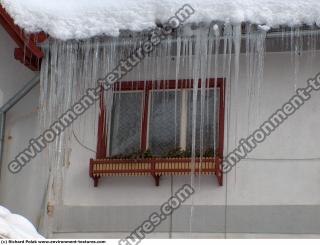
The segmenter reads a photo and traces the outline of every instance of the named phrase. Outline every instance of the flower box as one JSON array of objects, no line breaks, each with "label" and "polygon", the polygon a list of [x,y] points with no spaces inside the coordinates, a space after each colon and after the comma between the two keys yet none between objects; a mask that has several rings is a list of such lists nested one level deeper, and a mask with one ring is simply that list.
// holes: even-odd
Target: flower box
[{"label": "flower box", "polygon": [[220,170],[221,168],[222,159],[217,157],[196,157],[192,162],[192,158],[183,158],[170,157],[166,158],[149,158],[127,159],[114,159],[110,158],[102,159],[90,159],[90,168],[89,172],[90,176],[94,181],[94,185],[96,188],[100,177],[109,176],[142,176],[149,175],[154,177],[156,185],[159,185],[160,176],[177,175],[187,175],[194,171],[195,174],[208,175],[213,174],[217,176],[219,184],[222,185],[222,174]]}]

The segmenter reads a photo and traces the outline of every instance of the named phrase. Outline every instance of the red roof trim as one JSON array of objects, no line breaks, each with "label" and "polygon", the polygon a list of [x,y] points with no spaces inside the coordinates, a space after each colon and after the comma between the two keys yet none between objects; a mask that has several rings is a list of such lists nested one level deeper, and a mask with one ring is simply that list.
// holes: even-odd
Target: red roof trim
[{"label": "red roof trim", "polygon": [[15,25],[13,20],[2,6],[0,4],[0,23],[15,42],[19,48],[16,49],[14,54],[15,58],[21,62],[32,70],[39,70],[40,66],[41,60],[44,55],[43,51],[38,47],[37,48],[37,43],[43,42],[47,39],[47,35],[44,33],[40,33],[36,34],[26,35],[22,29]]}]

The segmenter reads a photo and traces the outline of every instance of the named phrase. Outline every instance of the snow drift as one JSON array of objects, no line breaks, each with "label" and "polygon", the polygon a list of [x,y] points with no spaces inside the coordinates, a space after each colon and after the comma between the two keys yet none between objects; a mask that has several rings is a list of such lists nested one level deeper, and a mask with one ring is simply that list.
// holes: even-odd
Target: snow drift
[{"label": "snow drift", "polygon": [[7,239],[43,239],[43,237],[37,233],[37,232],[33,225],[25,218],[21,216],[16,214],[12,214],[10,211],[5,208],[1,206],[0,207],[0,238]]}]

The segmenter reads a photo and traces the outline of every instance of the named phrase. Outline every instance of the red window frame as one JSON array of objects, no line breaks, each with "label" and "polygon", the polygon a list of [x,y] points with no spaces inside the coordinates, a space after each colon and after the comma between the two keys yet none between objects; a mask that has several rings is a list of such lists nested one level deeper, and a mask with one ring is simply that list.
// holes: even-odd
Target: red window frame
[{"label": "red window frame", "polygon": [[[165,89],[163,90],[186,89],[193,89],[194,83],[192,79],[183,79],[185,80],[180,80],[144,81],[126,81],[118,82],[113,85],[113,90],[118,92],[123,91],[139,91],[143,92],[143,108],[141,124],[141,128],[140,149],[143,151],[147,150],[147,137],[148,125],[149,101],[150,93],[154,90],[158,90]],[[206,88],[219,88],[219,125],[218,152],[218,157],[223,160],[224,138],[224,124],[225,102],[225,79],[221,78],[213,79],[215,78],[211,78],[206,80]],[[99,159],[107,157],[109,150],[109,136],[107,130],[99,126],[98,133],[98,145],[102,146],[97,148],[97,158]],[[99,125],[105,125],[105,118],[100,116],[99,119]],[[198,88],[201,89],[201,78],[198,81]],[[104,101],[102,98],[99,105],[103,107]],[[104,114],[104,108],[102,108],[99,115]]]}]

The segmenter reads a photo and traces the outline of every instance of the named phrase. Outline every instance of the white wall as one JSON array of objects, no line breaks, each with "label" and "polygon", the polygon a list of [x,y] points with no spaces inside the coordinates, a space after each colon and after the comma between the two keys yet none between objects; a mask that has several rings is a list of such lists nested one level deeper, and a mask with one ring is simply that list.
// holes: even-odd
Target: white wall
[{"label": "white wall", "polygon": [[[42,204],[43,192],[43,182],[41,182],[41,176],[35,176],[34,171],[37,166],[36,161],[32,161],[29,166],[27,166],[25,170],[18,174],[14,175],[8,172],[7,165],[15,156],[19,152],[26,146],[31,137],[36,136],[36,132],[38,128],[38,121],[37,116],[39,92],[39,88],[37,87],[31,91],[9,111],[7,112],[6,125],[4,144],[4,152],[3,156],[0,183],[0,204],[6,207],[15,213],[23,215],[32,221],[36,226],[39,220],[40,208]],[[0,25],[0,107],[6,102],[17,92],[31,79],[36,75],[31,71],[14,58],[14,52],[15,44],[5,30]]]},{"label": "white wall", "polygon": [[[223,187],[218,186],[215,177],[209,176],[201,176],[201,185],[196,187],[197,192],[193,199],[186,202],[184,207],[189,207],[193,203],[200,210],[194,219],[202,220],[206,215],[210,219],[206,225],[195,225],[198,232],[218,231],[222,228],[213,223],[217,215],[213,210],[220,205],[239,206],[249,207],[250,214],[250,207],[266,207],[263,211],[259,209],[253,217],[258,218],[256,222],[257,232],[273,232],[272,227],[283,226],[282,222],[288,222],[293,213],[297,212],[296,208],[302,206],[320,205],[320,196],[316,194],[320,186],[320,154],[318,148],[320,141],[320,132],[316,127],[319,121],[320,109],[319,105],[320,95],[314,93],[312,99],[305,104],[298,112],[289,119],[243,161],[227,176]],[[106,208],[119,213],[118,220],[139,220],[142,215],[146,217],[147,213],[137,211],[137,207],[148,210],[158,206],[171,195],[171,182],[170,177],[162,177],[159,187],[155,187],[151,177],[106,177],[101,179],[98,188],[93,188],[93,184],[88,175],[88,160],[93,154],[83,149],[76,142],[72,147],[72,151],[70,161],[71,165],[67,171],[64,198],[66,210],[58,223],[57,231],[96,230],[94,229],[117,231],[130,228],[112,219]],[[232,113],[230,121],[234,123],[236,110],[238,111],[237,126],[237,133],[231,125],[229,129],[229,149],[225,146],[225,152],[233,149],[236,135],[238,139],[245,137],[293,95],[295,88],[306,86],[307,79],[315,76],[318,72],[317,64],[320,58],[320,51],[313,57],[310,52],[305,52],[299,57],[300,70],[296,79],[294,77],[294,68],[291,53],[268,53],[265,58],[264,81],[262,85],[261,105],[258,109],[260,113],[256,115],[248,117],[248,104],[245,55],[241,55],[239,88],[237,105],[233,104],[231,108]],[[234,232],[247,232],[251,231],[245,229],[252,220],[248,220],[246,224],[237,224],[237,217],[247,211],[230,211],[227,219]],[[187,223],[191,212],[179,210],[174,222],[176,231],[188,231],[183,222],[184,218]],[[73,213],[75,207],[82,207],[81,212],[86,217],[95,216],[97,221],[91,221],[89,229],[85,222],[79,225],[81,218],[74,218],[80,211]],[[183,183],[190,183],[190,177],[186,176],[173,177],[173,189],[178,189]],[[319,223],[312,223],[310,230],[305,231],[300,227],[290,227],[282,232],[315,232],[313,227],[318,227]],[[270,214],[283,213],[280,209],[283,205],[293,207],[280,221]],[[106,217],[114,226],[104,224],[98,217],[100,212],[105,212]],[[140,74],[133,72],[127,79],[144,79]],[[180,78],[188,78],[188,72],[184,70]],[[313,222],[309,216],[303,216],[302,220]],[[268,226],[264,223],[267,217],[272,217]],[[170,228],[166,225],[159,230],[166,231]],[[310,226],[302,221],[299,225],[306,227]],[[170,76],[174,79],[174,71],[170,71]],[[223,209],[218,211],[219,215],[224,213]],[[227,221],[221,217],[221,224]],[[69,219],[77,219],[73,222],[68,222]],[[174,60],[171,67],[174,67]]]},{"label": "white wall", "polygon": [[[317,128],[320,112],[320,94],[314,93],[312,99],[307,103],[281,126],[264,142],[260,145],[227,176],[223,187],[218,186],[215,177],[209,176],[202,176],[193,200],[188,200],[185,204],[186,209],[179,209],[173,220],[173,230],[180,231],[188,231],[188,226],[190,215],[189,209],[193,202],[197,211],[194,217],[195,229],[199,232],[222,232],[224,223],[234,232],[281,233],[314,233],[319,230],[320,224],[314,210],[310,213],[310,208],[317,207],[320,203],[320,196],[317,194],[320,186],[320,154],[318,147],[320,140],[320,132]],[[109,177],[101,178],[98,188],[93,188],[93,184],[88,175],[88,159],[94,155],[75,142],[72,147],[70,166],[67,172],[64,193],[65,210],[57,222],[57,231],[117,231],[130,230],[132,222],[128,225],[128,220],[136,220],[136,225],[139,225],[139,221],[166,200],[171,194],[171,184],[175,190],[185,183],[190,183],[190,176],[173,177],[173,183],[169,177],[162,177],[159,187],[155,187],[152,177]],[[253,112],[249,112],[247,91],[246,60],[244,54],[240,56],[240,68],[238,101],[231,106],[231,122],[237,121],[237,133],[232,125],[227,129],[229,136],[226,140],[225,153],[233,149],[235,140],[246,136],[294,95],[295,88],[306,86],[307,79],[315,76],[318,72],[320,53],[303,52],[299,59],[300,67],[296,79],[292,54],[284,52],[282,53],[268,53],[265,59],[264,80],[261,90],[261,106],[257,108],[259,114],[251,116]],[[134,72],[128,76],[128,80],[135,79],[145,79],[144,75]],[[172,62],[169,78],[175,79],[174,73],[175,61]],[[88,226],[81,217],[95,217]],[[160,231],[169,231],[169,224],[161,226]],[[180,78],[189,78],[188,71],[183,71]],[[229,212],[224,216],[226,203],[230,207]],[[104,223],[106,218],[110,224]],[[236,111],[239,118],[235,119]],[[238,206],[245,209],[238,210]],[[112,213],[118,214],[115,218]],[[238,222],[245,219],[244,223]]]},{"label": "white wall", "polygon": [[0,106],[4,103],[10,98],[25,84],[34,76],[34,72],[33,72],[24,66],[18,61],[14,59],[14,48],[17,47],[5,30],[0,25],[0,51],[1,55],[0,60]]},{"label": "white wall", "polygon": [[[250,208],[244,212],[231,209],[226,217],[230,227],[239,232],[246,232],[241,226],[249,228],[251,220],[239,225],[238,221],[243,219],[240,213],[255,212],[253,218],[259,219],[262,224],[256,224],[257,233],[272,232],[271,228],[263,223],[270,218],[268,224],[281,227],[282,223],[269,213],[278,214],[283,206],[311,206],[320,204],[320,196],[318,192],[320,185],[320,154],[318,148],[320,137],[320,132],[317,128],[320,113],[320,95],[314,94],[313,98],[253,152],[244,160],[226,177],[223,187],[219,187],[214,176],[201,176],[201,186],[197,186],[193,202],[197,209],[194,222],[199,232],[219,232],[223,232],[225,204]],[[155,187],[152,177],[108,177],[100,179],[99,188],[94,188],[88,173],[89,158],[94,155],[73,141],[70,159],[70,165],[66,172],[64,187],[64,202],[65,208],[56,221],[56,231],[62,232],[115,231],[127,231],[136,226],[171,195],[171,184],[174,190],[190,180],[188,176],[173,177],[173,183],[169,177],[162,177],[159,187]],[[252,119],[251,125],[257,125],[269,116],[293,95],[295,84],[291,53],[267,53],[265,61],[264,80],[261,100],[260,115]],[[25,215],[35,223],[38,221],[43,193],[37,189],[38,177],[32,175],[34,168],[40,167],[41,163],[34,161],[23,170],[18,181],[5,173],[2,174],[0,201],[14,211]],[[38,90],[36,89],[8,114],[4,165],[27,144],[28,140],[37,133],[36,109],[38,101]],[[2,97],[4,101],[34,75],[13,59],[12,53],[14,46],[1,28],[0,47],[4,53],[0,58],[0,77]],[[245,60],[241,54],[239,101],[237,107],[233,106],[232,111],[238,110],[238,128],[237,133],[230,127],[229,147],[230,151],[237,135],[238,139],[248,134],[248,113],[246,89]],[[319,66],[320,52],[312,59],[309,53],[303,53],[300,59],[300,69],[296,86],[304,86],[307,79],[316,75]],[[174,228],[178,231],[187,231],[187,225],[190,214],[191,199],[174,217]],[[312,233],[319,224],[312,219],[312,215],[303,217],[301,225],[305,227],[307,233]],[[305,232],[299,228],[287,227],[290,232]],[[287,218],[298,211],[294,209],[287,213]],[[165,223],[161,231],[168,231],[169,224]],[[189,76],[187,71],[183,71],[182,79]],[[175,78],[174,71],[170,71],[171,78]],[[133,73],[129,76],[133,79],[138,75]],[[261,210],[256,207],[267,207]],[[13,139],[8,140],[9,134]],[[233,114],[231,121],[235,119]]]},{"label": "white wall", "polygon": [[[320,204],[320,196],[304,191],[306,189],[316,190],[320,184],[319,180],[320,160],[320,154],[318,147],[320,140],[320,130],[315,129],[319,119],[320,109],[318,105],[320,98],[315,92],[312,99],[305,104],[297,113],[290,118],[264,142],[251,153],[247,159],[240,163],[233,172],[229,174],[228,191],[229,203],[234,205],[261,204],[267,205],[272,204]],[[170,193],[170,177],[163,177],[159,188],[153,187],[153,181],[151,177],[110,177],[102,178],[99,184],[99,188],[92,188],[92,181],[88,177],[88,160],[94,154],[82,148],[76,141],[72,147],[72,151],[70,160],[71,164],[67,172],[65,191],[65,205],[88,205],[92,206],[111,205],[129,206],[134,205],[157,205],[164,197]],[[316,75],[318,71],[316,65],[311,63],[310,53],[304,52],[300,58],[300,72],[295,83],[290,53],[268,53],[265,60],[264,81],[262,85],[262,94],[260,112],[251,124],[257,126],[269,117],[277,109],[294,95],[294,88],[306,86],[307,79]],[[253,119],[248,117],[246,72],[245,55],[241,55],[241,59],[238,101],[237,105],[233,104],[232,111],[238,110],[237,131],[235,133],[231,123],[229,136],[226,140],[229,144],[229,149],[225,146],[225,153],[234,147],[235,135],[240,139],[256,128],[252,126],[248,130],[248,121]],[[197,205],[204,205],[223,204],[225,200],[225,187],[218,187],[214,177],[202,177],[201,191],[194,200]],[[174,177],[174,185],[177,189],[182,183],[190,181],[188,177]],[[320,59],[320,55],[318,51],[315,61]],[[230,120],[235,121],[235,112]],[[181,79],[189,76],[182,75]],[[94,144],[89,147],[94,148]],[[311,167],[305,168],[306,165]]]}]

